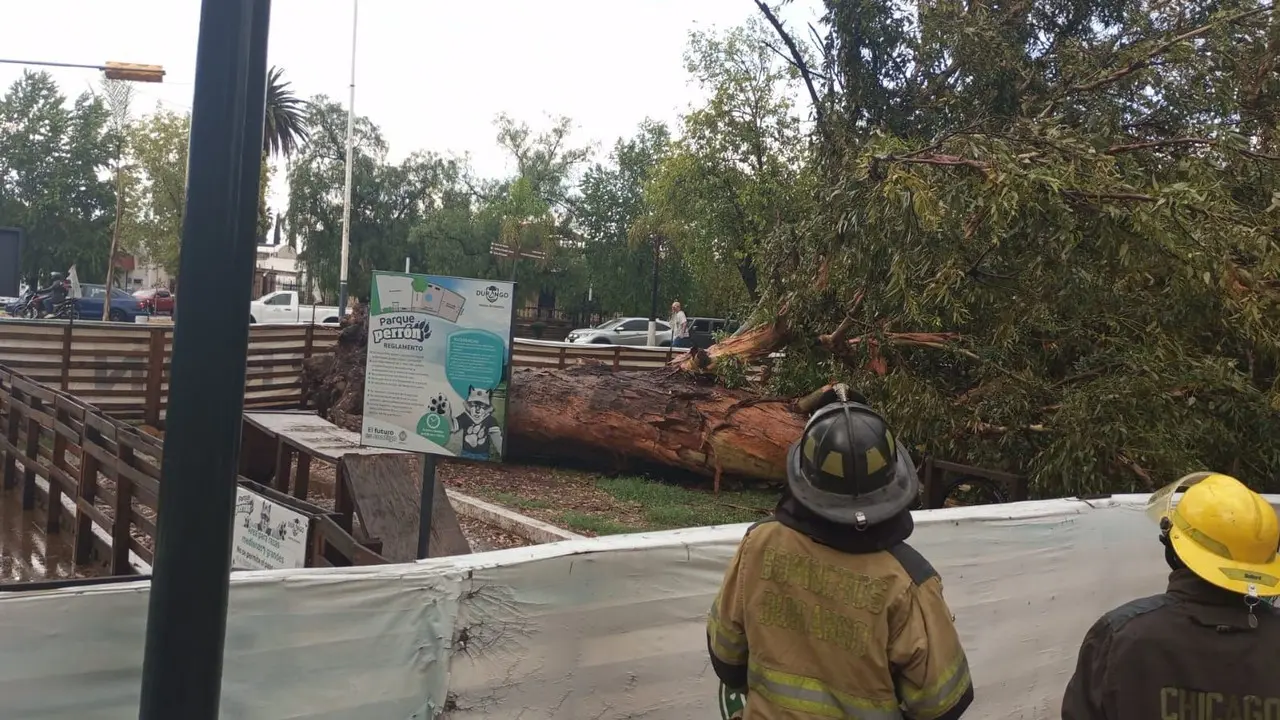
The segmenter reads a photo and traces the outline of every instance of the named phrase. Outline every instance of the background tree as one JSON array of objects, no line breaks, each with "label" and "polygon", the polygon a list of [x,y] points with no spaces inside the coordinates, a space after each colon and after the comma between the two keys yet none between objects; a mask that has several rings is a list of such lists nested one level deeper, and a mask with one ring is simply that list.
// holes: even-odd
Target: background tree
[{"label": "background tree", "polygon": [[[584,238],[584,257],[589,279],[599,307],[629,315],[649,315],[653,256],[652,236],[642,231],[633,232],[649,212],[644,190],[671,147],[670,132],[664,124],[646,119],[633,137],[617,141],[606,163],[596,163],[584,173],[579,188],[577,224]],[[692,298],[692,282],[683,262],[671,254],[659,267],[659,285],[663,298],[660,312],[664,312],[669,298]],[[695,301],[693,307],[705,307]]]},{"label": "background tree", "polygon": [[[376,125],[365,117],[356,118],[352,171],[353,176],[350,230],[350,291],[357,298],[368,293],[372,270],[401,268],[406,257],[422,268],[424,256],[422,246],[411,241],[411,230],[434,212],[457,204],[466,194],[457,186],[461,171],[456,162],[427,153],[416,153],[397,165],[387,162],[387,147]],[[307,123],[311,129],[310,140],[295,157],[289,172],[289,208],[285,219],[291,241],[300,248],[306,276],[313,279],[325,296],[336,297],[340,256],[345,155],[346,109],[322,95],[309,102]]]},{"label": "background tree", "polygon": [[799,214],[807,194],[802,192],[804,138],[792,98],[798,74],[769,47],[764,23],[755,21],[723,33],[691,32],[685,64],[691,76],[708,93],[708,101],[682,118],[682,133],[649,186],[650,204],[657,214],[654,219],[689,266],[704,297],[724,313],[760,300],[758,254],[762,240],[781,224]]},{"label": "background tree", "polygon": [[164,268],[169,273],[176,276],[185,203],[186,173],[189,142],[190,118],[188,114],[180,114],[161,109],[133,124],[130,145],[133,164],[139,176],[139,196],[131,232],[140,255],[148,261]]},{"label": "background tree", "polygon": [[114,193],[109,181],[104,180],[113,155],[113,145],[107,131],[108,113],[103,103],[88,93],[81,94],[70,107],[49,73],[27,71],[0,97],[0,181],[0,225],[24,227],[27,239],[21,270],[27,284],[34,286],[51,271],[64,271],[76,264],[82,281],[95,281],[106,264],[113,215]]},{"label": "background tree", "polygon": [[290,158],[309,140],[308,115],[307,104],[295,95],[290,82],[283,80],[283,69],[277,66],[271,66],[268,76],[263,143],[263,151],[267,156]]}]

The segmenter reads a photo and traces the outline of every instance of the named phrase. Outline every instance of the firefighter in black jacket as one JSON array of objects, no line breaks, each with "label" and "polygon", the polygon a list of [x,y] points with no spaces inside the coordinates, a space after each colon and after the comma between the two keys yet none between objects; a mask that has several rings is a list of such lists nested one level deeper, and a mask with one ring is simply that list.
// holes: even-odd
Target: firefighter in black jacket
[{"label": "firefighter in black jacket", "polygon": [[708,641],[713,669],[728,689],[746,692],[745,720],[794,720],[825,718],[871,720],[951,720],[961,716],[974,698],[967,660],[943,596],[940,578],[925,558],[904,542],[914,529],[909,509],[920,491],[916,471],[905,446],[890,431],[884,419],[864,403],[847,401],[847,389],[836,385],[826,403],[815,412],[787,456],[788,488],[773,518],[749,528],[729,568],[708,620]]},{"label": "firefighter in black jacket", "polygon": [[[1061,716],[1065,720],[1280,720],[1280,614],[1264,599],[1280,595],[1280,521],[1274,508],[1236,479],[1216,473],[1194,473],[1153,494],[1147,509],[1159,522],[1166,561],[1172,570],[1166,593],[1130,602],[1104,615],[1087,633],[1080,648],[1076,670],[1066,689]],[[1180,503],[1172,502],[1178,488],[1187,487]]]}]

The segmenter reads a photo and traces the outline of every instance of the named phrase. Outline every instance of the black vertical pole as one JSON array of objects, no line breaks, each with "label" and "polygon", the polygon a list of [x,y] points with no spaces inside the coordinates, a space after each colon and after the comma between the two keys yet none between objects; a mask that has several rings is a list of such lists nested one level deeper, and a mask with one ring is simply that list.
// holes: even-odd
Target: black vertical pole
[{"label": "black vertical pole", "polygon": [[187,189],[179,270],[185,297],[183,315],[175,324],[161,490],[157,545],[152,579],[141,696],[140,719],[214,720],[218,719],[227,610],[231,535],[248,337],[248,301],[256,239],[256,216],[264,112],[269,0],[203,0],[191,123]]},{"label": "black vertical pole", "polygon": [[656,322],[658,318],[659,298],[659,269],[660,247],[661,239],[655,235],[652,241],[653,249],[653,262],[651,307],[650,320]]},{"label": "black vertical pole", "polygon": [[435,487],[437,482],[437,459],[434,454],[420,454],[421,466],[420,511],[417,556],[420,560],[429,557],[430,535],[433,515]]}]

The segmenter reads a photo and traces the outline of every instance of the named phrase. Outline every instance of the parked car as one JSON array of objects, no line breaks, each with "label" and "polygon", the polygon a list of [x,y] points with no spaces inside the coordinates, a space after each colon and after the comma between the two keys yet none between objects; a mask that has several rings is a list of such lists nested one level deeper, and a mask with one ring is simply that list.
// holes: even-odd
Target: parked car
[{"label": "parked car", "polygon": [[720,318],[693,317],[688,319],[690,330],[690,341],[694,347],[705,350],[715,343],[715,335],[719,333],[734,333],[740,325],[736,321]]},{"label": "parked car", "polygon": [[[104,303],[107,302],[107,288],[102,285],[80,283],[81,297],[74,299],[74,308],[71,313],[72,319],[93,320],[101,320]],[[136,317],[149,314],[147,306],[124,290],[112,287],[110,293],[109,320],[117,322],[134,322]]]},{"label": "parked car", "polygon": [[260,324],[310,324],[317,323],[324,324],[339,323],[341,316],[337,307],[306,304],[300,304],[299,293],[295,291],[277,291],[263,296],[251,302],[249,322]]},{"label": "parked car", "polygon": [[[570,332],[566,338],[567,342],[578,344],[610,344],[634,346],[648,346],[648,326],[649,322],[648,318],[625,317],[611,320],[591,328],[576,329]],[[671,333],[670,324],[660,319],[657,323],[655,344],[667,347],[671,342]]]},{"label": "parked car", "polygon": [[142,302],[150,313],[162,315],[172,315],[176,304],[176,297],[166,288],[150,288],[134,291],[133,297]]}]

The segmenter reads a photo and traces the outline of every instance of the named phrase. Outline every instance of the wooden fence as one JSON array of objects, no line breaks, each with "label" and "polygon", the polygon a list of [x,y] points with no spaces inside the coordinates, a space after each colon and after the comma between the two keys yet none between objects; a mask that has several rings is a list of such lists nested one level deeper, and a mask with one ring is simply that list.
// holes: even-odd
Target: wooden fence
[{"label": "wooden fence", "polygon": [[[158,427],[163,421],[168,399],[168,382],[174,327],[169,325],[7,319],[0,322],[0,365],[43,385],[65,392],[119,420],[140,420]],[[296,406],[300,400],[300,372],[303,360],[317,352],[326,352],[336,339],[337,329],[311,325],[254,325],[250,327],[245,398],[245,408]]]},{"label": "wooden fence", "polygon": [[[166,411],[173,325],[5,319],[0,321],[0,364],[36,382],[70,394],[116,418],[161,426]],[[295,407],[301,402],[299,377],[303,360],[314,354],[328,352],[337,337],[337,328],[312,325],[251,325],[248,345],[245,409]],[[599,364],[617,370],[659,369],[681,350],[607,345],[584,345],[517,339],[512,350],[514,367],[567,367],[582,364]]]},{"label": "wooden fence", "polygon": [[[132,574],[136,569],[130,555],[149,565],[153,562],[158,508],[162,441],[68,394],[43,385],[10,369],[0,367],[0,413],[3,417],[2,461],[4,494],[0,502],[13,502],[15,489],[24,510],[35,511],[42,500],[46,512],[41,525],[48,537],[71,531],[74,561],[78,567],[100,562],[113,575]],[[326,550],[324,564],[342,564],[345,550],[345,564],[365,564],[379,561],[378,556],[361,547],[324,512],[288,497],[275,497],[312,517],[312,542]],[[243,483],[260,492],[271,492],[243,479]]]},{"label": "wooden fence", "polygon": [[512,366],[519,367],[561,368],[581,364],[599,364],[618,370],[642,370],[659,368],[667,364],[678,354],[685,351],[679,349],[593,344],[573,344],[557,342],[530,340],[517,338],[514,343],[512,355]]}]

